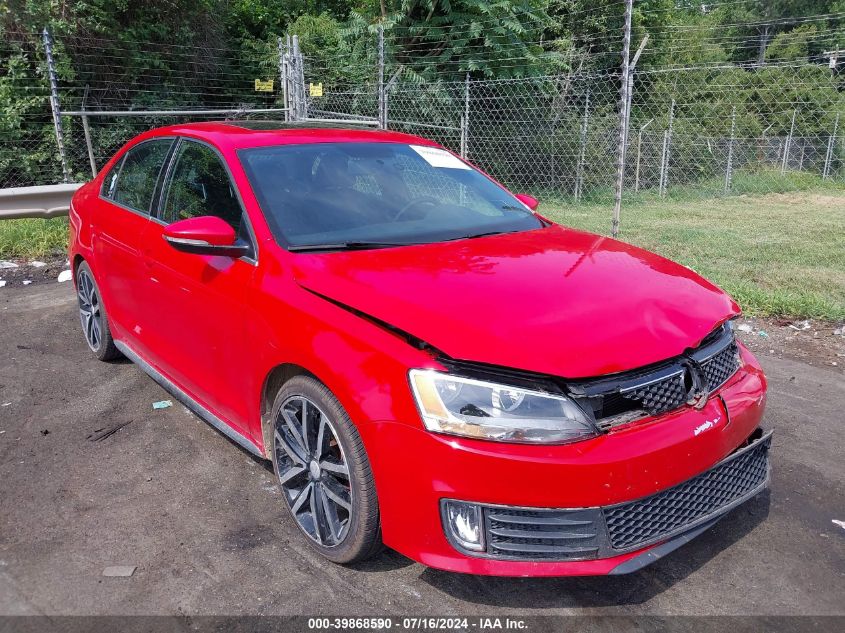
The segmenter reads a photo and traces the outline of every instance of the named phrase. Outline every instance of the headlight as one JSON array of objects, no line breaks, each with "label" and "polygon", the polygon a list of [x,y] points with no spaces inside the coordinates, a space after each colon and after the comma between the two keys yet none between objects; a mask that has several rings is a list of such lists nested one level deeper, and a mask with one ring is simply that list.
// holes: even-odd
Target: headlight
[{"label": "headlight", "polygon": [[517,443],[565,443],[597,435],[596,427],[579,406],[567,397],[523,388],[454,376],[430,370],[411,370],[409,374],[412,389],[426,428],[431,431],[483,439]]}]

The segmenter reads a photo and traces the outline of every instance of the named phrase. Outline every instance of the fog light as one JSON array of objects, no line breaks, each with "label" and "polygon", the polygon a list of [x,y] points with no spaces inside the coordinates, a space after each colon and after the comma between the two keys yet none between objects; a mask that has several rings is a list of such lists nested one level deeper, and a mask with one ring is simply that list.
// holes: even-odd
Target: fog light
[{"label": "fog light", "polygon": [[454,541],[462,548],[473,551],[484,551],[484,539],[481,510],[480,506],[469,503],[454,501],[446,501],[444,516],[446,527]]}]

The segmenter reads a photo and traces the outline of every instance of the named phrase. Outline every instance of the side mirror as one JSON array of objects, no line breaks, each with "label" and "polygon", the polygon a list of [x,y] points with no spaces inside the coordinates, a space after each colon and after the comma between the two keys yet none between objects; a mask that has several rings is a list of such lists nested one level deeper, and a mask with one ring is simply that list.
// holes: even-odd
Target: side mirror
[{"label": "side mirror", "polygon": [[534,212],[539,205],[539,201],[535,198],[527,194],[517,194],[514,196]]},{"label": "side mirror", "polygon": [[233,228],[221,218],[213,216],[201,216],[175,222],[164,228],[163,235],[164,239],[176,250],[192,254],[224,256],[236,258],[247,254],[249,247],[245,244],[238,242],[237,236]]}]

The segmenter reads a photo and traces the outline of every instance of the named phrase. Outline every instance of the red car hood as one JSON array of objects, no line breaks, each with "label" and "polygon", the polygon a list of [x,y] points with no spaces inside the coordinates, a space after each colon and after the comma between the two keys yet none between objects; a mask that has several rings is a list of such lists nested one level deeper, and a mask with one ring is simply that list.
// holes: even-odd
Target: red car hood
[{"label": "red car hood", "polygon": [[399,328],[455,358],[573,378],[596,376],[632,369],[678,355],[698,343],[719,324],[740,310],[728,295],[692,271],[652,253],[612,239],[556,226],[527,232],[433,244],[376,250],[296,255],[295,276],[301,286]]}]

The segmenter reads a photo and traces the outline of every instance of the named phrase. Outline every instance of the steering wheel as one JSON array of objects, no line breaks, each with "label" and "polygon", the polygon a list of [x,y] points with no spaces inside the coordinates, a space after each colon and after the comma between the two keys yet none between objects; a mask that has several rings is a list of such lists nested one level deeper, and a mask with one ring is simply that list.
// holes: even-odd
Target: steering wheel
[{"label": "steering wheel", "polygon": [[393,218],[393,221],[397,221],[410,210],[416,207],[425,204],[434,207],[440,203],[437,200],[430,196],[422,196],[422,197],[414,199],[409,202],[400,209]]}]

